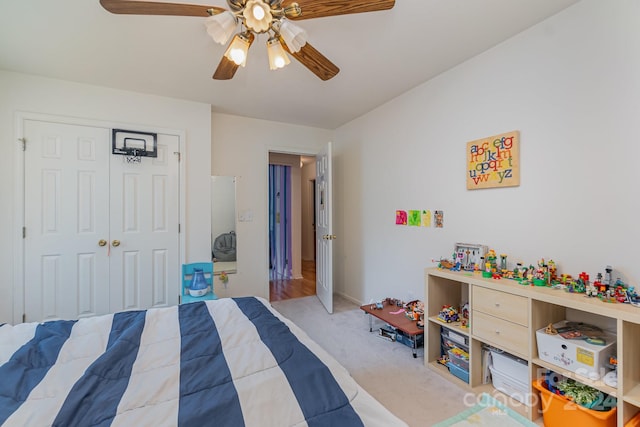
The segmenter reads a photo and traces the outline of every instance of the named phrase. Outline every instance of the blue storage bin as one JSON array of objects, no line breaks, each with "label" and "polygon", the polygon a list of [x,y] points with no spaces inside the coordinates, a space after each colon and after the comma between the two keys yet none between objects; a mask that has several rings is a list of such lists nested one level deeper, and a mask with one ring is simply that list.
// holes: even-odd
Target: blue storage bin
[{"label": "blue storage bin", "polygon": [[450,373],[457,377],[463,381],[468,384],[469,382],[469,372],[457,366],[450,362],[446,362],[448,363],[446,364],[449,369]]},{"label": "blue storage bin", "polygon": [[[413,342],[413,338],[408,336],[398,329],[396,332],[396,341],[405,345],[411,348],[413,348],[414,343]],[[422,347],[424,343],[424,335],[422,334],[416,336],[416,344],[417,348]]]}]

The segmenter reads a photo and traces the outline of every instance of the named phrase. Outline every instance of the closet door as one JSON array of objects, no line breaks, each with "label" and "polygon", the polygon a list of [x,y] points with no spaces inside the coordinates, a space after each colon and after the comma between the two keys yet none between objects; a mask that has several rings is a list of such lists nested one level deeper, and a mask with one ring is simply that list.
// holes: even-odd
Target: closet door
[{"label": "closet door", "polygon": [[178,155],[179,141],[177,136],[158,134],[158,158],[142,158],[140,163],[128,163],[125,156],[112,156],[111,161],[111,198],[110,209],[111,263],[110,310],[137,309],[178,304],[176,284],[180,283],[179,271],[178,210]]},{"label": "closet door", "polygon": [[143,309],[177,304],[180,283],[179,272],[179,159],[176,153],[179,149],[179,137],[172,135],[158,135],[158,158],[141,158],[139,163],[129,163],[125,156],[111,155],[111,129],[25,119],[23,132],[26,141],[25,168],[24,311],[27,322],[59,318],[71,319],[109,313],[125,309]]},{"label": "closet door", "polygon": [[110,134],[109,129],[27,120],[24,123],[24,135],[26,140],[25,159],[25,210],[24,269],[25,315],[27,321],[45,320],[55,318],[75,318],[105,313],[109,311],[109,264],[107,239],[109,239],[109,174]]}]

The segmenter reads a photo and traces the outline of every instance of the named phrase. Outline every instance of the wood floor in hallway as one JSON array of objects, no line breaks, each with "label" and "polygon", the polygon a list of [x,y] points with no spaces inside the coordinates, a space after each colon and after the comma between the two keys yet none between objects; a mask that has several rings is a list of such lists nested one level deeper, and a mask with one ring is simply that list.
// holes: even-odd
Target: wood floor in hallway
[{"label": "wood floor in hallway", "polygon": [[280,280],[274,280],[270,281],[270,301],[277,301],[314,295],[316,294],[316,265],[314,260],[308,261],[302,260],[302,279]]}]

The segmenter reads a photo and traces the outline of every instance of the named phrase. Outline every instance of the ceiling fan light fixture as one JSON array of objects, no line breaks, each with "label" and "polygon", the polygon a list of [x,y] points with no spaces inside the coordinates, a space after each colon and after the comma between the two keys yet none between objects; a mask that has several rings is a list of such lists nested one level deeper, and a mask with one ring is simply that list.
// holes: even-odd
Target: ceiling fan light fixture
[{"label": "ceiling fan light fixture", "polygon": [[246,61],[249,47],[251,43],[251,39],[242,33],[240,33],[235,35],[232,41],[226,51],[224,55],[228,59],[238,65],[243,67],[246,65]]},{"label": "ceiling fan light fixture", "polygon": [[227,0],[227,3],[229,7],[233,10],[237,12],[241,11],[245,6],[246,2],[246,0]]},{"label": "ceiling fan light fixture", "polygon": [[267,42],[267,50],[270,70],[274,70],[282,68],[290,63],[290,60],[280,42],[276,37],[271,37]]},{"label": "ceiling fan light fixture", "polygon": [[245,25],[252,30],[259,33],[267,31],[270,27],[273,17],[269,5],[262,0],[247,0],[243,13]]},{"label": "ceiling fan light fixture", "polygon": [[280,22],[279,32],[291,52],[298,52],[306,43],[308,37],[306,31],[296,25],[285,19],[282,19]]},{"label": "ceiling fan light fixture", "polygon": [[298,3],[294,2],[295,3],[291,3],[288,7],[283,8],[283,12],[286,17],[291,18],[295,18],[301,16],[302,12],[302,11]]},{"label": "ceiling fan light fixture", "polygon": [[237,24],[237,20],[234,14],[228,11],[227,11],[208,17],[205,22],[207,32],[213,39],[216,43],[225,44],[236,30]]}]

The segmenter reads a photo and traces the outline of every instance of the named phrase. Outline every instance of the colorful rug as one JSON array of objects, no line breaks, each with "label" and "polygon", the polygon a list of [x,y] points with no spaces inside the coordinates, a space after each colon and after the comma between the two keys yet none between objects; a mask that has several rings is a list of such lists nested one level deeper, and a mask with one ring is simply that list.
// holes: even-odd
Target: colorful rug
[{"label": "colorful rug", "polygon": [[434,427],[475,427],[479,426],[502,427],[538,427],[521,415],[511,409],[506,407],[486,393],[482,393],[478,404],[470,408],[451,418],[431,426]]}]

